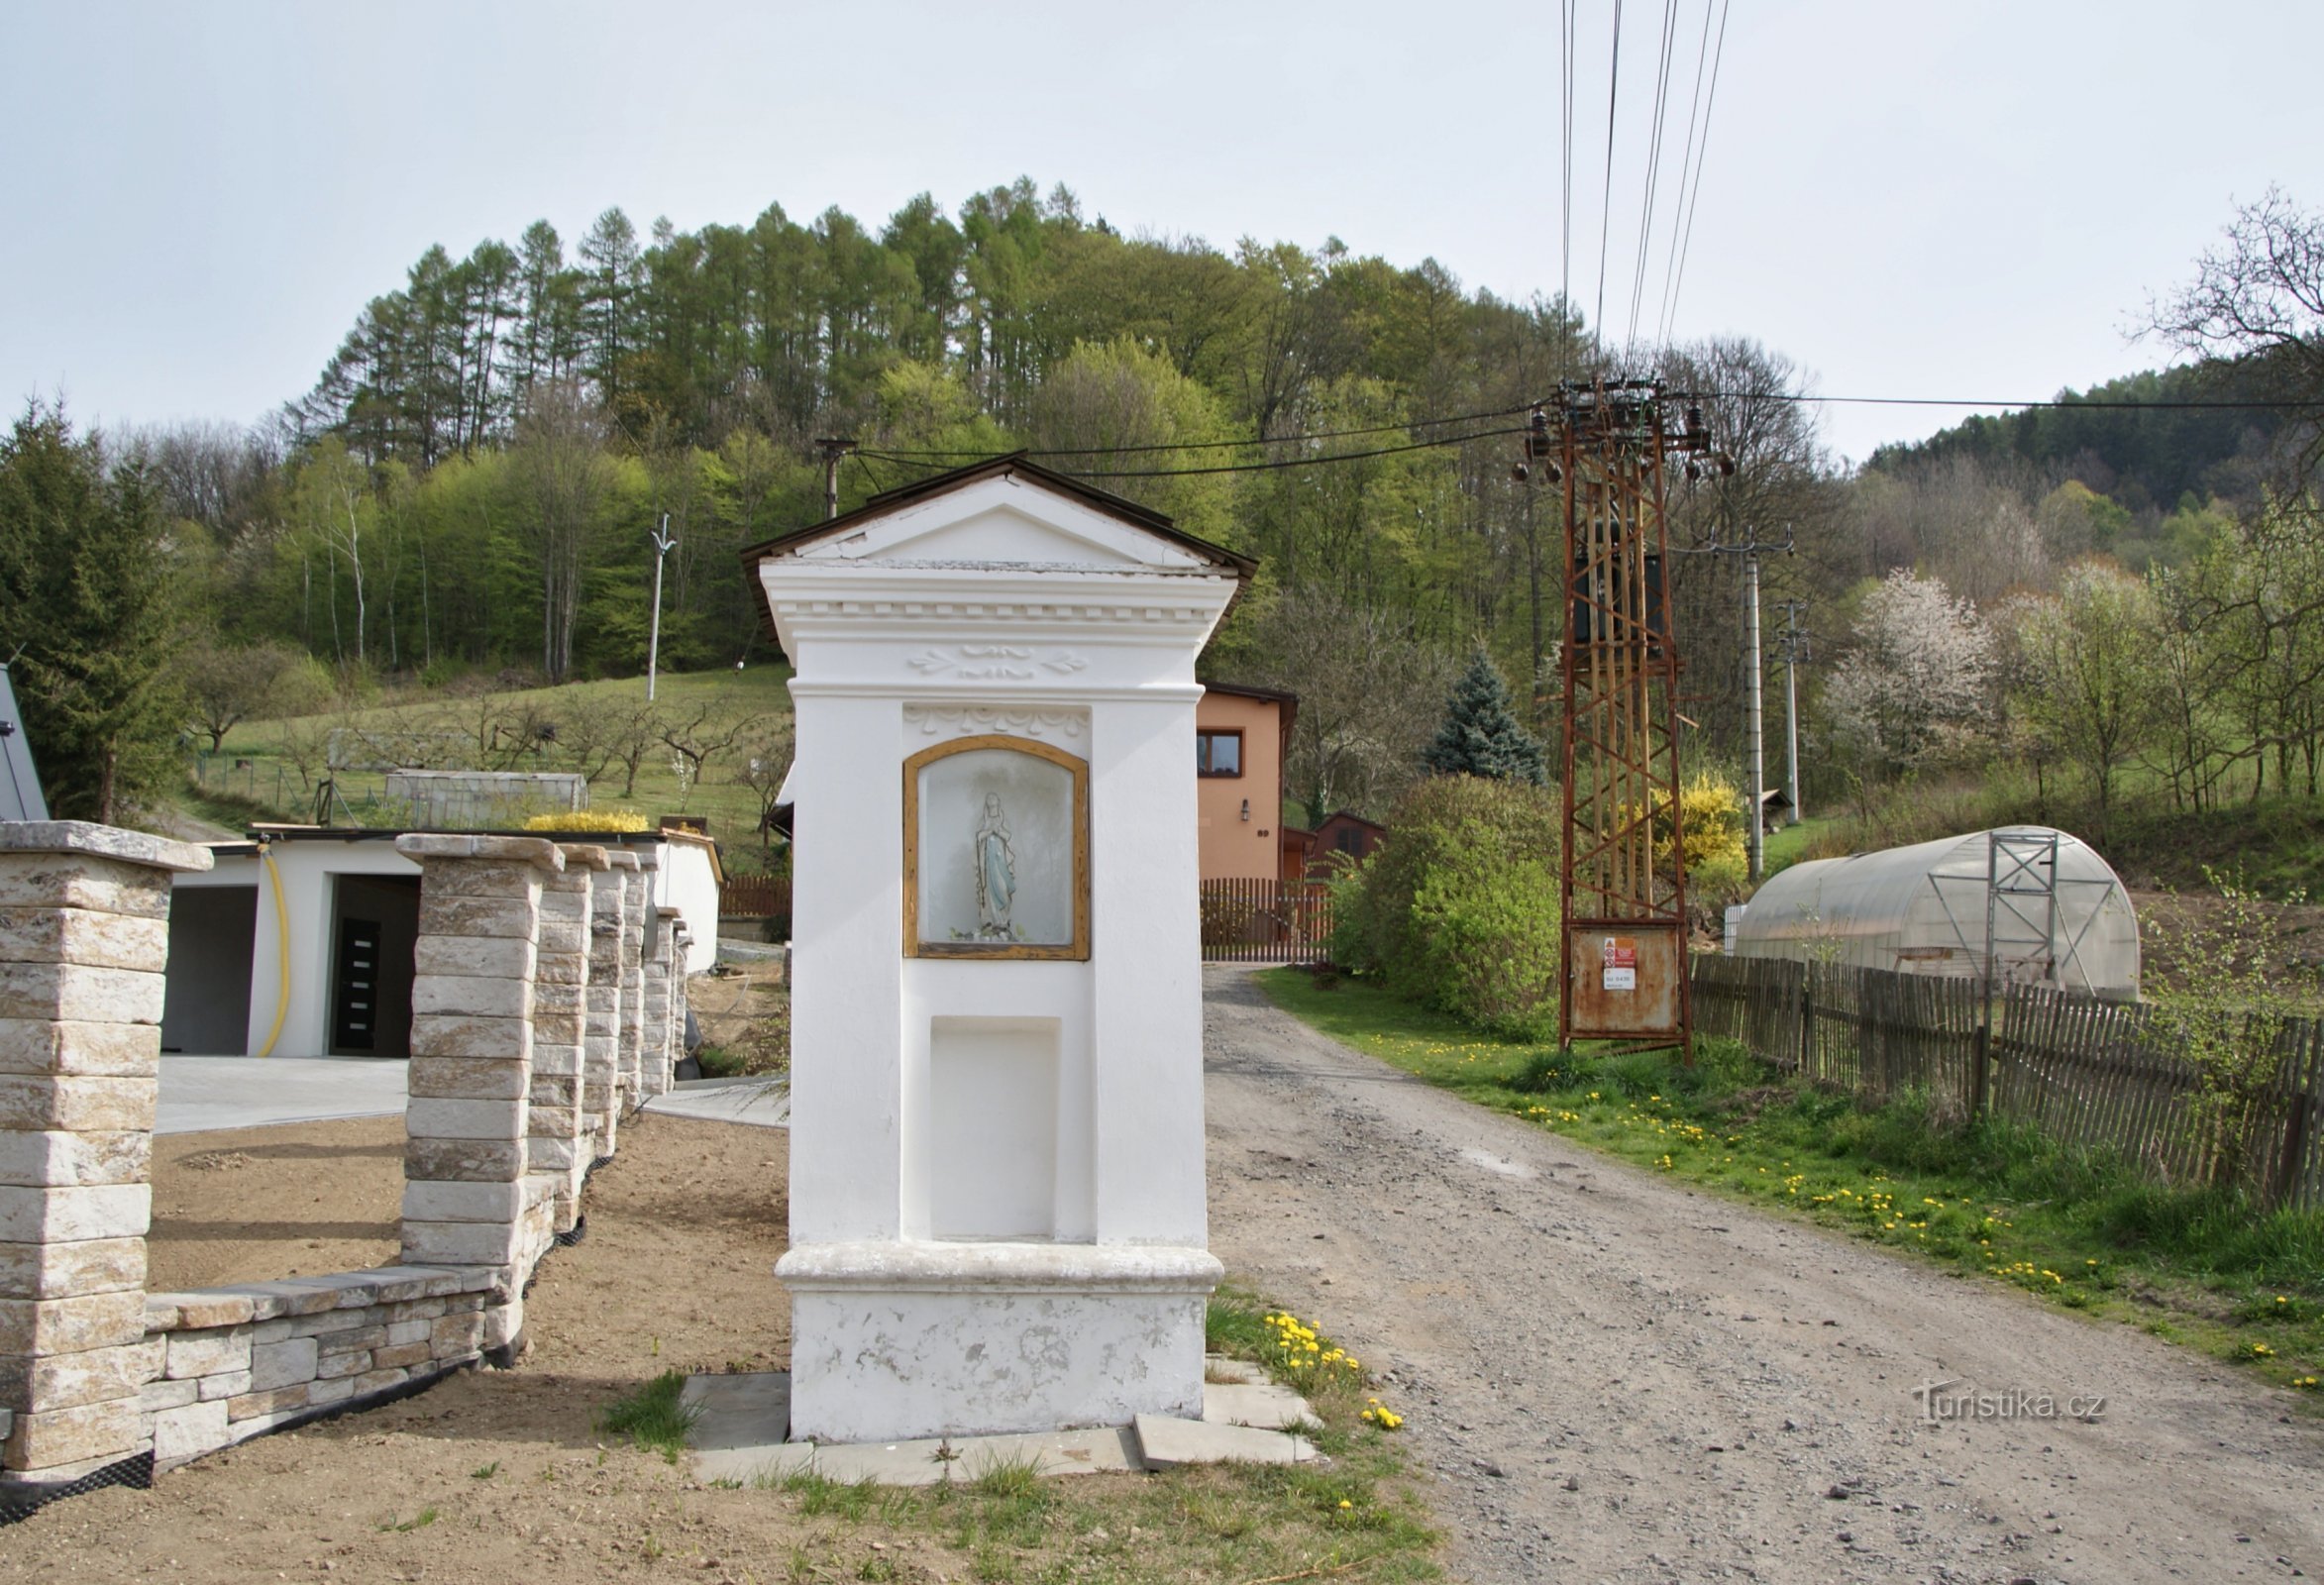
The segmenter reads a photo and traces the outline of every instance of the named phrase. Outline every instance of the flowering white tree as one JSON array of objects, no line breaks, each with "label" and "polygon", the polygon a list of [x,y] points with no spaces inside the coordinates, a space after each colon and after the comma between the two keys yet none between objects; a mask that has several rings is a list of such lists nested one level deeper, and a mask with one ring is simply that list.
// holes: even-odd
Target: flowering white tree
[{"label": "flowering white tree", "polygon": [[1920,578],[1901,568],[1870,592],[1852,629],[1854,647],[1835,670],[1825,695],[1840,743],[1867,771],[1890,776],[1953,756],[1979,731],[1994,660],[1990,632],[1970,601],[1954,596],[1941,580]]}]

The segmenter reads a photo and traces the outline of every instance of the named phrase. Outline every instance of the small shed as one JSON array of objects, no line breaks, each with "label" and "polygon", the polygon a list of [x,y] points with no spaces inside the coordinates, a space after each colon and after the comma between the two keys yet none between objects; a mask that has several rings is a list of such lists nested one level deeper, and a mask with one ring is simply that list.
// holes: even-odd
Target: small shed
[{"label": "small shed", "polygon": [[2142,967],[2136,913],[2118,876],[2097,852],[2070,834],[2050,827],[2014,826],[1836,859],[1799,863],[1769,878],[1734,924],[1734,952],[1740,956],[1785,957],[1956,978],[1980,978],[1990,965],[1994,982],[2037,984],[2117,1001],[2137,1001]]},{"label": "small shed", "polygon": [[1386,837],[1389,829],[1384,825],[1344,809],[1331,814],[1316,828],[1317,856],[1344,855],[1349,863],[1368,859]]}]

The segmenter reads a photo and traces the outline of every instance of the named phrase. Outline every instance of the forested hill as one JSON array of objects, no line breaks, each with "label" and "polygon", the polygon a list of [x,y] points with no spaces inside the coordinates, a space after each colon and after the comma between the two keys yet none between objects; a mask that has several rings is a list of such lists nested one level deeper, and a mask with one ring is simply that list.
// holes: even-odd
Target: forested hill
[{"label": "forested hill", "polygon": [[[229,505],[205,518],[220,541],[236,627],[384,670],[531,662],[552,680],[642,666],[651,556],[643,527],[668,512],[678,539],[663,625],[664,657],[680,665],[729,664],[757,631],[733,550],[821,514],[820,436],[860,440],[840,478],[843,502],[975,457],[1027,445],[1079,472],[1115,468],[1096,480],[1265,559],[1272,586],[1388,613],[1393,627],[1453,653],[1482,633],[1539,652],[1538,545],[1509,481],[1511,411],[1598,362],[1577,318],[1557,302],[1511,303],[1467,289],[1433,261],[1400,265],[1341,248],[1124,237],[1068,192],[1021,181],[973,196],[952,215],[922,196],[875,228],[832,208],[804,225],[774,206],[748,225],[639,231],[610,209],[572,247],[544,222],[458,259],[431,248],[402,286],[367,305],[312,391],[289,405],[282,469],[256,470],[288,497],[258,515]],[[1292,436],[1368,431],[1374,456],[1324,472],[1218,474],[1218,465],[1285,462]]]},{"label": "forested hill", "polygon": [[[1343,807],[1381,815],[1416,778],[1454,673],[1481,644],[1509,680],[1530,726],[1555,739],[1563,496],[1518,463],[1527,410],[1568,378],[1651,370],[1695,400],[1734,470],[1673,481],[1667,506],[1674,552],[1780,540],[1794,551],[1759,565],[1761,607],[1814,636],[1800,700],[1808,798],[1819,808],[1894,779],[2033,754],[2017,713],[2073,691],[2037,678],[2026,648],[2058,612],[2167,596],[2189,650],[2139,640],[2140,653],[2214,656],[2221,688],[2250,673],[2245,655],[2309,657],[2315,645],[2225,635],[2217,615],[2251,606],[2235,577],[2324,550],[2309,496],[2263,488],[2278,456],[2313,442],[2313,402],[2291,432],[2268,409],[2220,406],[2238,386],[2178,370],[2135,376],[2016,417],[1972,420],[1853,473],[1833,464],[1800,367],[1745,336],[1634,347],[1549,295],[1517,302],[1466,287],[1437,261],[1390,262],[1340,245],[1123,236],[1067,191],[1018,180],[947,210],[923,195],[875,226],[831,208],[804,224],[772,207],[748,224],[638,228],[610,209],[574,242],[542,223],[459,257],[431,247],[396,289],[363,307],[314,387],[258,430],[196,424],[95,441],[36,401],[0,444],[0,643],[54,759],[82,714],[90,773],[138,792],[167,783],[171,727],[286,711],[268,678],[303,669],[347,709],[374,696],[638,676],[657,620],[664,668],[731,672],[765,644],[737,551],[823,515],[826,450],[845,450],[839,504],[1018,447],[1257,559],[1259,580],[1205,658],[1206,677],[1287,687],[1301,694],[1289,789],[1313,820]],[[1741,769],[1751,661],[1738,616],[1746,569],[1735,555],[1678,554],[1667,571],[1672,626],[1684,648],[1690,763]],[[2173,796],[2206,797],[2259,752],[2324,751],[2324,693],[2297,692],[2300,726],[2221,703],[2235,741],[2172,747]],[[2218,317],[2198,292],[2180,350],[2245,360],[2271,355],[2205,329]],[[1907,666],[1943,639],[1964,659],[1943,690]],[[85,561],[113,543],[120,586],[108,593]],[[120,703],[142,701],[140,759],[128,756]],[[190,705],[214,674],[239,703]],[[151,631],[128,666],[119,633]],[[2087,771],[2102,802],[2112,760]]]},{"label": "forested hill", "polygon": [[[888,428],[921,391],[893,384],[898,370],[952,377],[968,410],[1011,431],[1033,426],[1044,375],[1079,345],[1135,344],[1218,399],[1218,418],[1247,438],[1271,437],[1311,421],[1318,406],[1371,402],[1412,420],[1447,417],[1477,400],[1484,367],[1517,361],[1539,372],[1538,347],[1578,328],[1550,308],[1471,296],[1433,260],[1401,268],[1327,243],[1319,251],[1244,241],[1224,252],[1199,239],[1127,239],[1061,186],[1042,196],[1029,179],[973,196],[954,219],[923,194],[874,229],[834,207],[803,225],[773,205],[751,223],[681,232],[659,219],[643,237],[620,209],[606,210],[573,248],[544,220],[513,244],[488,239],[460,261],[433,247],[411,268],[405,285],[367,306],[311,392],[289,406],[302,437],[336,432],[363,458],[421,467],[513,435],[538,387],[578,379],[622,430],[660,443],[714,447],[738,427],[780,436]],[[1332,387],[1345,380],[1387,382],[1371,391]]]},{"label": "forested hill", "polygon": [[2054,482],[2069,477],[2112,499],[2137,518],[2169,513],[2192,497],[2197,504],[2216,498],[2241,505],[2254,504],[2271,475],[2274,446],[2285,421],[2283,408],[2260,405],[2244,408],[2222,405],[2241,401],[2264,405],[2275,387],[2261,370],[2214,363],[2136,373],[2078,391],[2068,388],[2058,393],[2059,406],[2027,408],[2000,417],[1972,416],[1917,444],[1883,447],[1866,466],[1893,474],[1963,457],[1991,476],[2027,470]]}]

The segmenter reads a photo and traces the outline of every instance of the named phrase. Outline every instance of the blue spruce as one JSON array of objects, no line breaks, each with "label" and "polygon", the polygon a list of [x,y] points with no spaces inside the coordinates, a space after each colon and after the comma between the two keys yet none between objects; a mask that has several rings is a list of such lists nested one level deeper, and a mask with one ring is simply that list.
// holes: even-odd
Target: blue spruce
[{"label": "blue spruce", "polygon": [[1509,689],[1484,648],[1478,647],[1467,670],[1449,694],[1445,719],[1422,759],[1426,770],[1437,775],[1463,774],[1482,778],[1521,781],[1538,786],[1546,781],[1545,759],[1540,743],[1525,729],[1514,712]]}]

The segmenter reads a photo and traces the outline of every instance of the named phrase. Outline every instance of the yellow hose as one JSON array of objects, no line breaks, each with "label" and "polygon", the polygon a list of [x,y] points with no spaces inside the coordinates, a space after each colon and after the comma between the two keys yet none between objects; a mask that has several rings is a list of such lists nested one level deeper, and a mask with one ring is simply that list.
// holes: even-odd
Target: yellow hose
[{"label": "yellow hose", "polygon": [[263,842],[259,846],[259,856],[270,879],[276,914],[279,959],[277,1004],[271,1028],[263,1047],[256,1055],[262,1058],[269,1056],[278,1038],[285,1020],[291,993],[290,949],[288,942],[288,924],[286,903],[277,866],[271,856],[269,845]]}]

